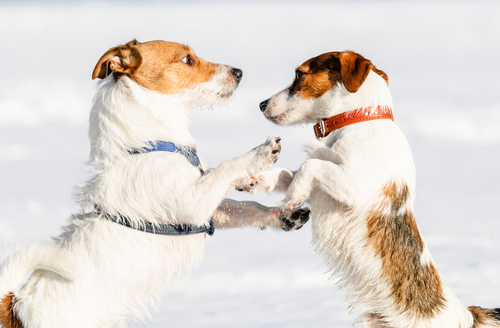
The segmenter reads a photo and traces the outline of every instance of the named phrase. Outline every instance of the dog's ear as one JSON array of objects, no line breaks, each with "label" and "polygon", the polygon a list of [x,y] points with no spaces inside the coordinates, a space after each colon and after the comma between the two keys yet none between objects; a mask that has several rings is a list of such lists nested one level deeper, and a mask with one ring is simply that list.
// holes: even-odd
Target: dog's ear
[{"label": "dog's ear", "polygon": [[123,74],[132,75],[138,68],[142,62],[142,58],[139,51],[135,46],[140,44],[137,40],[133,40],[125,45],[121,45],[110,49],[101,57],[95,67],[92,75],[92,79],[98,78],[103,79],[106,77],[112,72],[118,77]]},{"label": "dog's ear", "polygon": [[132,39],[134,40],[128,42],[126,45],[129,46],[134,46],[139,44],[142,42],[140,42],[135,39]]},{"label": "dog's ear", "polygon": [[344,85],[349,92],[353,93],[357,92],[366,79],[370,71],[373,67],[373,64],[369,60],[358,54],[354,52],[350,51],[343,51],[339,56],[341,67],[341,73]]}]

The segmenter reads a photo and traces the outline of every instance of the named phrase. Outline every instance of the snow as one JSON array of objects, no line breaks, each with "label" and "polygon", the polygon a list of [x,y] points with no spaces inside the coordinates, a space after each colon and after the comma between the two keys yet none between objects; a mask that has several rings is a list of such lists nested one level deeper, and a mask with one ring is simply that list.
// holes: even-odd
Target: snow
[{"label": "snow", "polygon": [[[282,128],[267,122],[258,109],[259,102],[289,85],[296,65],[323,52],[350,49],[360,52],[388,74],[395,103],[395,119],[407,136],[413,150],[418,172],[416,212],[419,225],[443,279],[458,295],[464,304],[499,308],[500,274],[500,215],[497,209],[500,199],[500,113],[498,68],[500,29],[498,1],[437,1],[429,2],[396,1],[232,2],[76,1],[66,2],[4,1],[0,3],[0,36],[2,40],[0,91],[0,241],[7,246],[57,235],[70,213],[76,211],[71,196],[72,187],[87,177],[84,164],[88,157],[87,122],[95,82],[89,79],[95,63],[108,48],[135,38],[141,41],[160,39],[189,43],[202,58],[243,68],[244,76],[240,88],[227,106],[191,111],[192,131],[199,144],[199,154],[214,165],[254,147],[271,135],[282,136],[283,150],[278,165],[296,169],[305,158],[301,145],[314,136],[310,126]],[[131,327],[316,327],[345,327],[351,324],[359,313],[351,315],[343,301],[344,293],[337,290],[310,243],[309,226],[292,233],[250,230],[219,231],[207,240],[205,260],[197,270],[172,286],[161,298],[151,320],[131,324]],[[280,200],[280,196],[254,196],[232,192],[230,198],[256,199],[270,206]]]}]

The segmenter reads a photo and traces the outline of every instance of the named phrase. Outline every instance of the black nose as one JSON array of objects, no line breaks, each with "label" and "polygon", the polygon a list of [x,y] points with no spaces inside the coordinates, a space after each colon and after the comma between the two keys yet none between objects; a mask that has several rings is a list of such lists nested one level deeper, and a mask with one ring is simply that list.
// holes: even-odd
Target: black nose
[{"label": "black nose", "polygon": [[241,69],[233,68],[231,72],[232,74],[235,78],[238,83],[240,82],[242,78],[243,72]]},{"label": "black nose", "polygon": [[269,101],[269,99],[266,100],[261,102],[259,106],[261,111],[264,112],[266,111]]}]

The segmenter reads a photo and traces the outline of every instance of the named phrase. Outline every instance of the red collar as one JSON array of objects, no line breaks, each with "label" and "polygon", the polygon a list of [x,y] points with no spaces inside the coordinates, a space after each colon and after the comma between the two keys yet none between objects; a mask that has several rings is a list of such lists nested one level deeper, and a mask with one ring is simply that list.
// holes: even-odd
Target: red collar
[{"label": "red collar", "polygon": [[329,118],[322,120],[314,126],[314,129],[317,139],[323,138],[335,130],[352,124],[366,121],[382,119],[390,119],[394,121],[392,110],[390,107],[384,106],[377,106],[377,108],[369,114],[371,107],[364,108],[360,108],[349,112],[345,112]]}]

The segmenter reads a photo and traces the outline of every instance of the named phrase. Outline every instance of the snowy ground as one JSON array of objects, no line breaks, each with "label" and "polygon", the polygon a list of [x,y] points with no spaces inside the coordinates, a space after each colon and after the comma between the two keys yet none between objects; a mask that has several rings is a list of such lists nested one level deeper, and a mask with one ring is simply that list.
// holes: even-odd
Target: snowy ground
[{"label": "snowy ground", "polygon": [[[244,70],[244,79],[232,102],[214,110],[196,110],[192,112],[192,130],[199,143],[201,155],[214,165],[254,147],[271,134],[283,137],[283,151],[278,164],[296,169],[305,157],[299,146],[312,137],[311,127],[279,128],[266,121],[258,109],[258,103],[288,85],[292,80],[294,67],[311,57],[327,51],[350,49],[360,52],[388,74],[395,102],[396,121],[407,135],[413,149],[418,172],[416,212],[419,224],[445,282],[454,289],[464,303],[492,307],[500,307],[500,215],[497,209],[500,199],[500,89],[498,61],[500,54],[500,5],[499,1],[367,2],[361,1],[277,2],[131,2],[69,2],[1,1],[0,5],[1,71],[0,82],[0,240],[7,246],[56,235],[74,207],[71,197],[72,186],[86,178],[84,166],[89,150],[86,134],[94,83],[90,78],[95,63],[108,48],[135,38],[141,41],[160,39],[189,43],[202,58],[235,66]],[[219,231],[207,241],[205,262],[192,274],[174,285],[162,298],[152,319],[131,327],[348,327],[355,318],[345,307],[342,292],[335,290],[310,244],[309,227],[294,233],[249,230]],[[262,203],[274,204],[280,196],[258,198]],[[234,193],[231,197],[240,199],[253,197]]]}]

